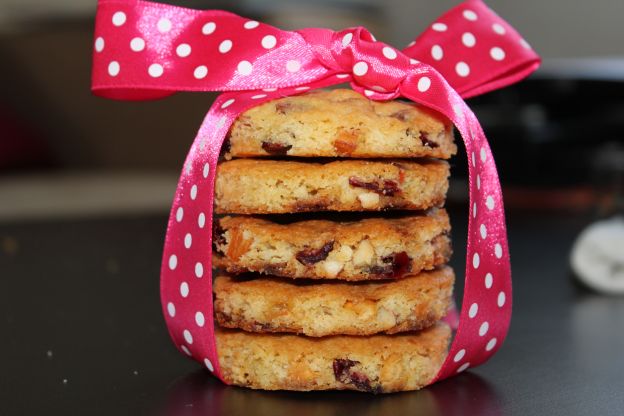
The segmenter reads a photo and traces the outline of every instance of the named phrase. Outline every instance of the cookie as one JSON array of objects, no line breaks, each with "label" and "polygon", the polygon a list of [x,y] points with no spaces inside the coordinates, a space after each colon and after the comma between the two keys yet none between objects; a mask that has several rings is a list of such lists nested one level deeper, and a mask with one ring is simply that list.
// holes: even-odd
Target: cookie
[{"label": "cookie", "polygon": [[281,224],[258,218],[239,216],[215,219],[214,226],[213,266],[235,274],[251,271],[292,278],[337,279],[352,281],[395,278],[399,278],[408,273],[416,274],[423,270],[429,270],[448,261],[451,253],[449,217],[444,209],[435,209],[426,214],[406,216],[397,218],[368,218],[350,222],[311,220]]},{"label": "cookie", "polygon": [[380,161],[344,160],[320,163],[246,159],[236,159],[218,164],[215,188],[215,212],[219,214],[260,214],[314,211],[376,211],[390,209],[422,210],[443,204],[448,186],[449,166],[447,162],[429,160],[418,163],[409,161]]},{"label": "cookie", "polygon": [[441,114],[414,104],[399,101],[381,102],[370,100],[351,90],[341,89],[329,91],[316,91],[303,95],[278,99],[253,108],[242,114],[232,126],[226,158],[237,157],[281,156],[378,158],[383,157],[407,158],[414,157],[431,157],[447,159],[456,152],[451,123]]},{"label": "cookie", "polygon": [[219,274],[215,279],[213,288],[215,296],[215,315],[220,326],[230,328],[237,328],[252,332],[285,332],[302,334],[314,337],[333,335],[372,335],[378,333],[391,334],[422,329],[430,326],[445,316],[451,303],[454,276],[451,268],[445,267],[438,270],[408,276],[402,279],[386,282],[340,283],[336,281],[312,284],[308,281],[291,281],[278,278],[266,277],[248,280],[242,280]]},{"label": "cookie", "polygon": [[377,335],[362,337],[344,335],[318,338],[312,338],[288,334],[263,334],[217,328],[216,339],[219,361],[223,377],[227,383],[256,389],[275,390],[296,390],[300,391],[338,389],[357,390],[376,393],[416,390],[427,384],[435,375],[441,366],[446,355],[451,332],[448,326],[440,323],[426,330],[392,335]]}]

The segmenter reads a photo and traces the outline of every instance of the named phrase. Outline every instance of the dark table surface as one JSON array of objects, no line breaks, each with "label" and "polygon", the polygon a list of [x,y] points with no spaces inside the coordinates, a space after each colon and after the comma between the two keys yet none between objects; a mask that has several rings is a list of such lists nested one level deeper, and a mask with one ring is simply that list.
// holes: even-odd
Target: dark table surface
[{"label": "dark table surface", "polygon": [[[0,225],[0,415],[219,415],[375,415],[379,414],[468,415],[624,415],[624,299],[604,297],[586,292],[573,284],[568,267],[568,254],[574,238],[588,219],[560,214],[510,213],[508,221],[514,278],[514,312],[510,334],[500,352],[487,364],[417,392],[376,396],[352,392],[264,392],[224,386],[195,363],[180,355],[170,342],[161,315],[158,290],[159,265],[166,220],[163,216],[62,220]],[[452,215],[455,252],[453,264],[461,277],[464,258],[465,211],[453,211]]]}]

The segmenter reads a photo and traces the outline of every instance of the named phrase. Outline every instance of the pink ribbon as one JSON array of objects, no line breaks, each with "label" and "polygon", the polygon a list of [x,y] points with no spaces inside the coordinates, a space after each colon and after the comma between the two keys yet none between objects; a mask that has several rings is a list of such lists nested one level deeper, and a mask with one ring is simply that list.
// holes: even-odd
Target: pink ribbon
[{"label": "pink ribbon", "polygon": [[177,189],[167,231],[161,275],[161,298],[167,325],[175,345],[187,355],[200,362],[221,379],[214,334],[211,269],[212,211],[216,165],[223,140],[232,123],[241,112],[267,101],[349,81],[355,90],[374,100],[389,100],[401,96],[441,112],[453,122],[463,138],[469,162],[469,188],[470,204],[464,296],[458,328],[447,359],[432,383],[487,361],[500,347],[507,333],[511,315],[511,277],[501,190],[492,154],[479,122],[463,99],[511,84],[527,76],[539,66],[539,57],[511,26],[478,0],[465,1],[442,16],[402,52],[377,40],[365,29],[358,27],[336,32],[325,29],[306,29],[288,32],[220,10],[201,11],[137,0],[100,0],[98,4],[94,48],[92,88],[95,94],[114,99],[137,100],[161,98],[179,91],[225,91],[215,101],[204,120],[188,155]]}]

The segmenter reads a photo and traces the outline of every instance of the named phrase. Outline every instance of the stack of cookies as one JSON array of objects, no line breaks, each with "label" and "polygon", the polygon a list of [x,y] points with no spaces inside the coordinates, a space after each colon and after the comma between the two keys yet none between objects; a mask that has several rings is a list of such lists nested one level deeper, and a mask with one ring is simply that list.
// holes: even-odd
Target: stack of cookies
[{"label": "stack of cookies", "polygon": [[271,101],[243,113],[234,124],[224,148],[224,159],[218,166],[215,190],[214,252],[213,256],[216,332],[219,363],[226,382],[251,388],[297,390],[349,389],[379,393],[419,389],[434,377],[447,353],[451,330],[440,322],[452,302],[453,272],[446,264],[451,253],[449,219],[443,208],[450,174],[447,159],[456,151],[450,122],[437,113],[406,102],[374,102],[349,89],[317,92]]}]

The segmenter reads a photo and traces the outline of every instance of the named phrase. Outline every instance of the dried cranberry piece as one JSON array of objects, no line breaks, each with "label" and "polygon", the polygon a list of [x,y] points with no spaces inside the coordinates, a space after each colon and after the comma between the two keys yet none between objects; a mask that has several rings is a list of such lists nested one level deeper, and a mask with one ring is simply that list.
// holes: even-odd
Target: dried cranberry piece
[{"label": "dried cranberry piece", "polygon": [[219,220],[215,219],[213,223],[213,235],[212,239],[214,250],[219,253],[226,254],[221,250],[219,249],[219,245],[226,245],[226,240],[224,234],[225,232],[221,226]]},{"label": "dried cranberry piece", "polygon": [[310,248],[301,251],[296,254],[296,259],[301,263],[305,265],[312,265],[326,259],[328,255],[333,249],[334,245],[334,241],[326,242],[320,249],[314,249]]},{"label": "dried cranberry piece", "polygon": [[263,141],[261,147],[268,153],[274,155],[286,155],[288,151],[292,148],[292,145],[286,145],[267,141]]},{"label": "dried cranberry piece", "polygon": [[396,278],[401,277],[410,271],[411,271],[411,259],[404,250],[403,252],[395,253],[391,255],[382,258],[383,263],[389,263],[392,268],[391,277]]},{"label": "dried cranberry piece", "polygon": [[421,132],[419,138],[424,146],[431,148],[438,148],[439,144],[436,142],[429,139],[429,135],[427,133]]},{"label": "dried cranberry piece", "polygon": [[388,196],[393,196],[400,191],[399,185],[397,182],[390,180],[383,180],[383,183],[381,184],[375,181],[371,182],[366,182],[356,177],[349,177],[349,183],[351,186],[358,187],[370,190],[381,195]]},{"label": "dried cranberry piece", "polygon": [[347,359],[338,359],[333,360],[333,369],[336,380],[346,384],[352,384],[359,390],[374,393],[381,393],[381,386],[372,386],[369,378],[365,375],[352,369],[355,365],[360,364],[360,362]]}]

